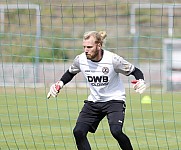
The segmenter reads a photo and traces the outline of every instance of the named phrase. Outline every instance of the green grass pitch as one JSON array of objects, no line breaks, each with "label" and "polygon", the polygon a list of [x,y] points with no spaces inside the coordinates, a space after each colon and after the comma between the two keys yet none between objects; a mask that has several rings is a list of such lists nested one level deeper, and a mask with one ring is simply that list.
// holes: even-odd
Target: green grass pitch
[{"label": "green grass pitch", "polygon": [[[74,138],[72,133],[77,117],[87,96],[89,92],[85,89],[76,88],[68,88],[66,87],[62,90],[57,98],[50,98],[50,100],[45,99],[49,88],[39,88],[35,89],[29,88],[6,87],[0,89],[2,91],[0,94],[0,114],[1,118],[0,127],[0,149],[48,149],[71,150],[76,149]],[[181,115],[180,111],[181,105],[179,93],[166,92],[157,92],[151,91],[142,95],[137,94],[134,91],[127,89],[127,106],[124,127],[124,132],[129,136],[135,150],[164,150],[169,149],[174,150],[178,150],[181,143]],[[119,149],[117,143],[110,133],[106,117],[104,118],[95,134],[87,134],[93,150],[112,150]],[[152,102],[147,104],[142,103],[142,98],[146,95],[150,96]]]}]

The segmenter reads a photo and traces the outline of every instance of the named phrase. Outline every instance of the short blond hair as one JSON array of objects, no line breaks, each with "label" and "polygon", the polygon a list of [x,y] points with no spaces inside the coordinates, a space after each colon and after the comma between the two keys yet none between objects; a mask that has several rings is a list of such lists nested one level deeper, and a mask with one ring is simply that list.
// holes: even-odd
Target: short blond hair
[{"label": "short blond hair", "polygon": [[83,40],[86,40],[90,38],[91,36],[95,38],[95,43],[100,43],[102,45],[103,44],[105,39],[107,36],[107,35],[106,31],[98,31],[100,32],[94,31],[87,31],[89,32],[85,32],[83,36]]}]

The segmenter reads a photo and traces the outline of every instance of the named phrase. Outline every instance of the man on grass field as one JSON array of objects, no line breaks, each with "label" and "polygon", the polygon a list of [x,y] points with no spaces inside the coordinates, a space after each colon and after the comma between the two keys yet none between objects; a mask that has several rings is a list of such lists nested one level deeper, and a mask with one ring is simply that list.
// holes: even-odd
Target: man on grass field
[{"label": "man on grass field", "polygon": [[84,52],[75,58],[72,64],[69,68],[63,75],[59,81],[51,86],[47,98],[50,98],[50,96],[56,97],[63,86],[72,80],[72,79],[77,73],[82,72],[90,86],[90,94],[87,100],[84,101],[84,105],[81,111],[77,120],[76,125],[73,131],[77,146],[78,150],[92,150],[87,137],[88,132],[96,133],[95,132],[100,122],[105,116],[107,117],[111,132],[113,136],[117,141],[123,150],[133,150],[130,140],[122,131],[124,121],[126,105],[126,96],[125,89],[121,80],[119,74],[120,73],[127,76],[132,75],[137,79],[133,81],[133,87],[137,93],[143,93],[146,88],[144,77],[142,71],[118,55],[103,49],[102,47],[105,37],[107,36],[105,31],[89,31],[84,34],[83,39],[83,46]]}]

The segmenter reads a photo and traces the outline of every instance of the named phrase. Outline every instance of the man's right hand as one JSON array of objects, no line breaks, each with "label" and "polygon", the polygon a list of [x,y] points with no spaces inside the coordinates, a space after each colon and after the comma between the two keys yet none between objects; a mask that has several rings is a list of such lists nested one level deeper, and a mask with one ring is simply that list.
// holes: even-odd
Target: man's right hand
[{"label": "man's right hand", "polygon": [[56,97],[57,97],[57,96],[59,92],[61,88],[62,90],[64,83],[62,81],[58,81],[58,82],[52,85],[51,85],[49,93],[47,95],[48,100],[51,96]]}]

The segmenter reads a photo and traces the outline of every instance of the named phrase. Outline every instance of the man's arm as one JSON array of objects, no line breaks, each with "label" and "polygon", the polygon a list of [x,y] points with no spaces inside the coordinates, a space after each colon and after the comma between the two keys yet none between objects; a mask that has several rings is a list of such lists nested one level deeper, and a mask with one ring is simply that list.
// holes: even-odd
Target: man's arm
[{"label": "man's arm", "polygon": [[74,76],[78,73],[80,72],[79,63],[79,56],[78,56],[74,59],[73,63],[66,72],[62,75],[61,79],[50,87],[50,90],[47,96],[47,98],[50,98],[51,96],[56,97],[58,94],[60,90],[61,89],[62,89],[64,85],[71,81]]},{"label": "man's arm", "polygon": [[58,94],[60,90],[61,89],[62,89],[64,85],[71,81],[73,78],[77,73],[75,74],[69,72],[69,70],[67,70],[63,75],[60,80],[51,86],[50,89],[49,93],[47,95],[48,100],[51,96],[56,97]]},{"label": "man's arm", "polygon": [[136,80],[133,80],[132,83],[134,84],[133,87],[135,91],[141,93],[139,94],[143,93],[146,88],[146,84],[145,83],[143,74],[141,70],[137,68],[133,65],[121,57],[116,54],[114,54],[113,57],[113,64],[115,72],[124,74],[125,75],[130,76],[128,75],[132,75],[134,76]]},{"label": "man's arm", "polygon": [[135,67],[135,69],[129,74],[134,76],[136,80],[143,79],[144,81],[144,76],[141,70]]},{"label": "man's arm", "polygon": [[135,67],[134,70],[129,74],[134,76],[136,80],[133,80],[132,83],[134,84],[133,87],[135,91],[141,94],[145,91],[146,87],[145,81],[144,80],[144,76],[141,70]]},{"label": "man's arm", "polygon": [[60,80],[61,81],[65,84],[64,85],[71,81],[76,74],[74,74],[69,72],[69,68],[63,75]]}]

